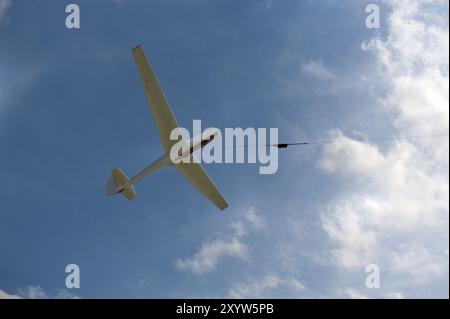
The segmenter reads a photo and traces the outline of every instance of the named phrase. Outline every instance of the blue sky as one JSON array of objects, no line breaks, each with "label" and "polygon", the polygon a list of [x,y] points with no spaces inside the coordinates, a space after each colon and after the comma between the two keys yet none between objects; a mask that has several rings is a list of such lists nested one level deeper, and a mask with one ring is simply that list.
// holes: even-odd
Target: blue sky
[{"label": "blue sky", "polygon": [[[65,7],[71,1],[0,1],[0,179],[0,294],[8,295],[57,297],[69,293],[79,297],[246,297],[343,298],[448,297],[448,145],[448,138],[430,141],[401,138],[385,142],[367,141],[364,137],[448,134],[448,2],[398,1],[377,2],[381,9],[381,29],[365,28],[365,6],[373,1],[132,1],[75,1],[81,8],[81,29],[70,30],[65,27]],[[206,127],[278,127],[280,141],[338,139],[337,144],[291,148],[279,153],[279,171],[273,175],[259,175],[256,164],[212,164],[205,167],[231,205],[222,215],[173,169],[165,169],[138,183],[136,201],[105,197],[105,183],[112,168],[120,167],[131,176],[162,154],[162,148],[130,50],[136,44],[143,44],[180,125],[190,128],[194,119],[200,119]],[[81,268],[81,289],[66,290],[64,266],[76,262]],[[365,288],[365,265],[376,263],[381,269],[381,288]]]}]

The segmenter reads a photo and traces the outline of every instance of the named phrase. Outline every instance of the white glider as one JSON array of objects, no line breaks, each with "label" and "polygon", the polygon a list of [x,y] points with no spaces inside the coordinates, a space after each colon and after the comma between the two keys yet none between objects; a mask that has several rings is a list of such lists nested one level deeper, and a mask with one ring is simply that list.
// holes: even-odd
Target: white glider
[{"label": "white glider", "polygon": [[202,134],[185,141],[190,146],[188,151],[179,154],[179,159],[186,157],[190,157],[190,163],[182,163],[177,164],[172,161],[170,157],[170,152],[171,148],[177,141],[170,139],[171,131],[179,126],[165,97],[164,93],[159,84],[156,76],[145,54],[143,47],[139,45],[132,50],[144,89],[146,93],[165,153],[158,159],[144,169],[135,176],[130,179],[119,167],[112,170],[112,176],[107,183],[107,196],[111,196],[120,193],[130,200],[136,197],[134,185],[143,178],[166,166],[173,166],[200,192],[205,196],[221,210],[223,210],[229,206],[213,182],[193,154],[194,151],[209,143],[218,134],[218,130],[211,130],[206,134]]}]

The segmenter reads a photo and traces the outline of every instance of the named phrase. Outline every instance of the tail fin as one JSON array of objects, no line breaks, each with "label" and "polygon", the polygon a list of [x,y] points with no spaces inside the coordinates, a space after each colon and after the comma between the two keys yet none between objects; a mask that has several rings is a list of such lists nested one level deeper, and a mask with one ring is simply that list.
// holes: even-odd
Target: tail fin
[{"label": "tail fin", "polygon": [[120,193],[130,200],[136,198],[136,193],[133,185],[129,185],[129,179],[127,175],[119,168],[112,169],[112,178],[108,179],[107,186],[106,196],[112,196],[116,194]]}]

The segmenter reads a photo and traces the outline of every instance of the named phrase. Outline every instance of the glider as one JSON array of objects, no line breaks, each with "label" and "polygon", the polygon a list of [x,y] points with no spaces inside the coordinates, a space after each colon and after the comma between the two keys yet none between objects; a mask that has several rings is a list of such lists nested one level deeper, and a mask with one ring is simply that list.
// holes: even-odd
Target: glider
[{"label": "glider", "polygon": [[193,152],[211,142],[218,133],[218,130],[211,129],[207,134],[201,134],[185,141],[190,146],[188,150],[179,154],[179,159],[186,157],[190,157],[190,163],[185,163],[181,162],[177,164],[170,157],[170,152],[171,148],[177,141],[169,139],[171,132],[179,126],[160,86],[151,65],[148,61],[143,47],[139,45],[132,50],[137,67],[160,137],[160,139],[165,151],[163,155],[140,172],[135,176],[130,178],[119,168],[112,169],[112,176],[107,183],[107,196],[112,196],[116,194],[121,194],[130,200],[134,199],[136,196],[134,185],[145,177],[167,166],[173,166],[200,192],[221,210],[227,208],[228,204],[214,183],[200,164],[196,159]]}]

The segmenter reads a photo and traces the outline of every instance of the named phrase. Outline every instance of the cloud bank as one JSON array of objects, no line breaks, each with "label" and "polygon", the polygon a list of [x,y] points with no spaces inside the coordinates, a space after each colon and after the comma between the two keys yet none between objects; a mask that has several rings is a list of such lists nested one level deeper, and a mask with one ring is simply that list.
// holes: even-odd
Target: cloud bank
[{"label": "cloud bank", "polygon": [[[349,271],[373,263],[380,264],[383,281],[401,288],[420,288],[440,280],[448,280],[449,176],[449,147],[448,137],[431,139],[400,138],[382,152],[375,144],[354,140],[337,130],[330,133],[332,140],[339,139],[339,143],[326,145],[318,164],[320,169],[335,176],[346,188],[346,192],[329,203],[322,213],[322,225],[332,244],[328,262]],[[393,114],[392,125],[406,135],[448,134],[449,129],[448,2],[417,1],[385,1],[393,9],[388,19],[389,34],[386,39],[376,37],[362,45],[363,50],[374,53],[381,75],[389,86],[388,94],[381,99],[379,103]],[[354,297],[360,293],[348,289]],[[394,296],[404,295],[398,292]]]},{"label": "cloud bank", "polygon": [[201,274],[209,272],[215,269],[220,261],[227,257],[231,257],[244,259],[247,257],[248,249],[245,243],[244,238],[249,230],[260,230],[265,227],[265,223],[256,213],[254,208],[250,208],[243,216],[242,220],[240,220],[231,224],[232,234],[229,236],[217,238],[203,242],[198,251],[193,257],[182,259],[177,259],[175,265],[178,270],[188,271],[197,274]]}]

